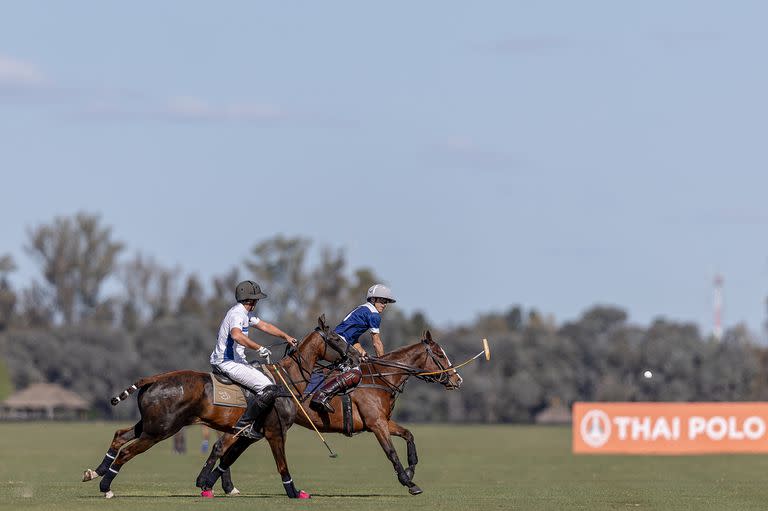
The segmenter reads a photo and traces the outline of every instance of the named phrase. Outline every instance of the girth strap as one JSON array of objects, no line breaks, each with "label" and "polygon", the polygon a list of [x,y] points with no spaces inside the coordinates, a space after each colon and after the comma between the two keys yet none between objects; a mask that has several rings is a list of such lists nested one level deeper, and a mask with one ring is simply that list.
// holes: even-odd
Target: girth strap
[{"label": "girth strap", "polygon": [[350,394],[343,394],[341,397],[342,402],[343,418],[343,434],[349,437],[353,436],[354,430],[354,422],[352,406],[352,402]]}]

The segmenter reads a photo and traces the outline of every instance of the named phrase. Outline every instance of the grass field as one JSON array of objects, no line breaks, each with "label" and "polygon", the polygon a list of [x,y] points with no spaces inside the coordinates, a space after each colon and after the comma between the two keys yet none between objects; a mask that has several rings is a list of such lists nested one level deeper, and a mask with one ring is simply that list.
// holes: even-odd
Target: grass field
[{"label": "grass field", "polygon": [[[83,469],[98,465],[118,424],[92,423],[0,424],[0,480],[6,484],[0,500],[0,509],[81,510],[95,509],[136,510],[268,509],[273,510],[308,508],[320,510],[353,509],[357,511],[401,509],[457,510],[512,509],[530,510],[545,509],[768,509],[768,456],[639,457],[609,456],[573,456],[570,452],[570,428],[503,426],[412,426],[420,456],[415,480],[424,490],[424,495],[412,496],[397,482],[393,469],[370,433],[351,438],[329,434],[328,441],[341,456],[333,461],[312,432],[296,427],[289,433],[288,456],[296,486],[313,494],[311,502],[286,499],[267,444],[261,442],[248,451],[233,469],[234,482],[243,495],[201,500],[193,483],[204,458],[199,452],[200,430],[194,427],[187,431],[188,454],[172,455],[170,441],[163,442],[126,465],[112,486],[117,498],[105,500],[98,491],[98,481],[80,482]],[[398,450],[404,457],[404,444],[396,438]]]}]

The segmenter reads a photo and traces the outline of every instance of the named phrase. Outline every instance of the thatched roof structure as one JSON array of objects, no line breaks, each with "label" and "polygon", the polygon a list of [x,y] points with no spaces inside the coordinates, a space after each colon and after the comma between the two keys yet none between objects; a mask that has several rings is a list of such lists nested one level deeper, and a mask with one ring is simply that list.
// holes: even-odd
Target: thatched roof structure
[{"label": "thatched roof structure", "polygon": [[569,408],[561,404],[560,401],[555,399],[551,402],[550,406],[545,409],[535,416],[535,423],[540,424],[571,424],[571,412]]},{"label": "thatched roof structure", "polygon": [[75,393],[56,384],[44,383],[37,383],[15,393],[0,404],[1,416],[8,418],[54,418],[62,415],[72,417],[73,414],[82,416],[90,407],[89,403]]}]

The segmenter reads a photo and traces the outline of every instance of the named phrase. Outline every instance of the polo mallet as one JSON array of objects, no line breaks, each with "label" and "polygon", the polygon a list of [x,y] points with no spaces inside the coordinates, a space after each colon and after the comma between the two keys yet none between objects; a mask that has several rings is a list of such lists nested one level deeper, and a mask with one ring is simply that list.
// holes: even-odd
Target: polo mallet
[{"label": "polo mallet", "polygon": [[301,403],[294,394],[284,378],[280,372],[281,367],[276,364],[271,366],[273,370],[279,377],[299,408],[303,413],[306,418],[312,427],[316,432],[330,453],[329,457],[333,458],[337,458],[339,454],[334,453],[322,435],[312,421],[303,407]]},{"label": "polo mallet", "polygon": [[461,364],[437,371],[424,373],[419,373],[418,376],[434,375],[446,372],[457,369],[464,366],[483,355],[485,355],[486,360],[490,360],[491,357],[490,350],[487,339],[483,338],[482,341],[483,346],[483,350],[477,354]]}]

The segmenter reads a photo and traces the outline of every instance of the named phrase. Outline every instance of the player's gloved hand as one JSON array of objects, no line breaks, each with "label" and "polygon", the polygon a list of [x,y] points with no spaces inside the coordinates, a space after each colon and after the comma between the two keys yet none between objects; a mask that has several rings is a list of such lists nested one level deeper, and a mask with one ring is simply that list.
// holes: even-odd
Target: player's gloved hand
[{"label": "player's gloved hand", "polygon": [[271,352],[267,347],[263,346],[259,348],[258,352],[259,356],[263,357],[264,358],[268,357],[271,353]]},{"label": "player's gloved hand", "polygon": [[255,317],[250,317],[249,320],[249,324],[252,326],[254,326],[259,322],[259,318]]}]

